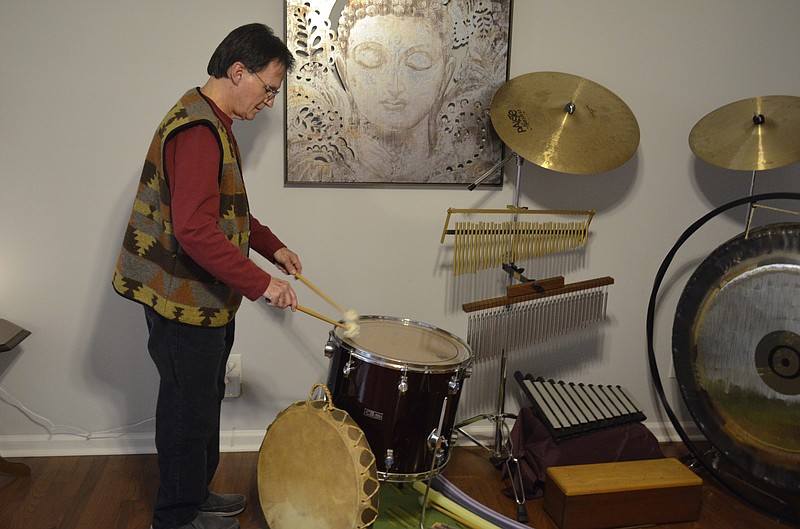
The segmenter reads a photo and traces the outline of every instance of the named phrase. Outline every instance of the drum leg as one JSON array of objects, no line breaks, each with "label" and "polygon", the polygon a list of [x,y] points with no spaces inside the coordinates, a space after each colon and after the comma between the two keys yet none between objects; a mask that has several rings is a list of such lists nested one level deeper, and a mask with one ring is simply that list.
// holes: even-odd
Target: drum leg
[{"label": "drum leg", "polygon": [[[512,488],[518,508],[517,518],[519,522],[526,523],[529,521],[527,509],[525,503],[526,498],[524,490],[522,475],[519,466],[519,460],[512,454],[505,460],[504,464],[512,483]],[[509,461],[513,462],[518,480],[518,484],[514,478],[514,472],[510,466]],[[517,485],[519,486],[519,490],[517,489]]]},{"label": "drum leg", "polygon": [[431,434],[429,441],[432,447],[432,458],[430,470],[426,484],[425,492],[422,500],[420,522],[420,529],[426,529],[424,524],[426,511],[431,484],[437,464],[443,445],[447,443],[442,434],[444,426],[444,419],[448,401],[448,397],[444,397],[438,426]]}]

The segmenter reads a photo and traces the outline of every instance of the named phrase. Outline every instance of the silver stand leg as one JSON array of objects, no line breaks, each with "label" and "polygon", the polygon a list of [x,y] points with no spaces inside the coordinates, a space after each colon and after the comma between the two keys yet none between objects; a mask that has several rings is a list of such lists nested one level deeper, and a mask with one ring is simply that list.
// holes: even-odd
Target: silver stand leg
[{"label": "silver stand leg", "polygon": [[426,529],[424,522],[425,518],[431,484],[437,464],[440,460],[440,455],[443,445],[447,446],[447,442],[442,434],[443,430],[443,423],[447,406],[448,397],[445,397],[443,403],[438,426],[431,434],[428,440],[432,448],[432,458],[431,465],[426,484],[425,493],[422,499],[421,512],[419,526],[420,529]]},{"label": "silver stand leg", "polygon": [[[745,221],[745,230],[746,238],[749,234],[750,226],[751,226],[753,213],[756,207],[755,203],[751,202],[749,206]],[[756,170],[753,170],[751,177],[750,190],[749,196],[752,197],[754,193],[754,189],[756,177]]]}]

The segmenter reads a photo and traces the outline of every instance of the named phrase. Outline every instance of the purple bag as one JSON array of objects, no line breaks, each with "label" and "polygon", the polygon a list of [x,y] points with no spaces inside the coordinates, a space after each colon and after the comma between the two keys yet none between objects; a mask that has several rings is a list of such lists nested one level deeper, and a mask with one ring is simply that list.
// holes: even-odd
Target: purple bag
[{"label": "purple bag", "polygon": [[[526,498],[540,497],[543,493],[547,467],[663,458],[657,439],[642,423],[638,422],[621,425],[588,433],[556,443],[546,426],[536,415],[532,407],[524,407],[520,411],[511,432],[513,454],[517,459]],[[513,497],[513,489],[508,488],[503,491],[506,495]],[[504,468],[503,474],[505,478],[510,478]],[[515,483],[519,483],[519,479],[515,472]]]}]

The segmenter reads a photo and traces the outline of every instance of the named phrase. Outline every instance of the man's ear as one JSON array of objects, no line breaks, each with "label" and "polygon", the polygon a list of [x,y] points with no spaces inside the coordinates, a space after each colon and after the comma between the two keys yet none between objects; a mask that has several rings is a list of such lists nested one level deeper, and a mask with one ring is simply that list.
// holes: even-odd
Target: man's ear
[{"label": "man's ear", "polygon": [[228,76],[230,80],[235,84],[233,85],[238,85],[242,81],[244,73],[247,70],[243,63],[239,61],[236,61],[229,67],[228,72]]}]

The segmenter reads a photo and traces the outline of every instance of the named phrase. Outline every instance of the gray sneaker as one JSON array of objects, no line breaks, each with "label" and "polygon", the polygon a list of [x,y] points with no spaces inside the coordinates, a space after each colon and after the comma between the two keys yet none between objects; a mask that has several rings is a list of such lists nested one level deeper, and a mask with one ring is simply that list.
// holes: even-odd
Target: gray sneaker
[{"label": "gray sneaker", "polygon": [[219,516],[234,516],[242,512],[246,506],[246,499],[244,495],[236,494],[217,494],[211,491],[209,496],[203,504],[199,508],[199,512]]}]

